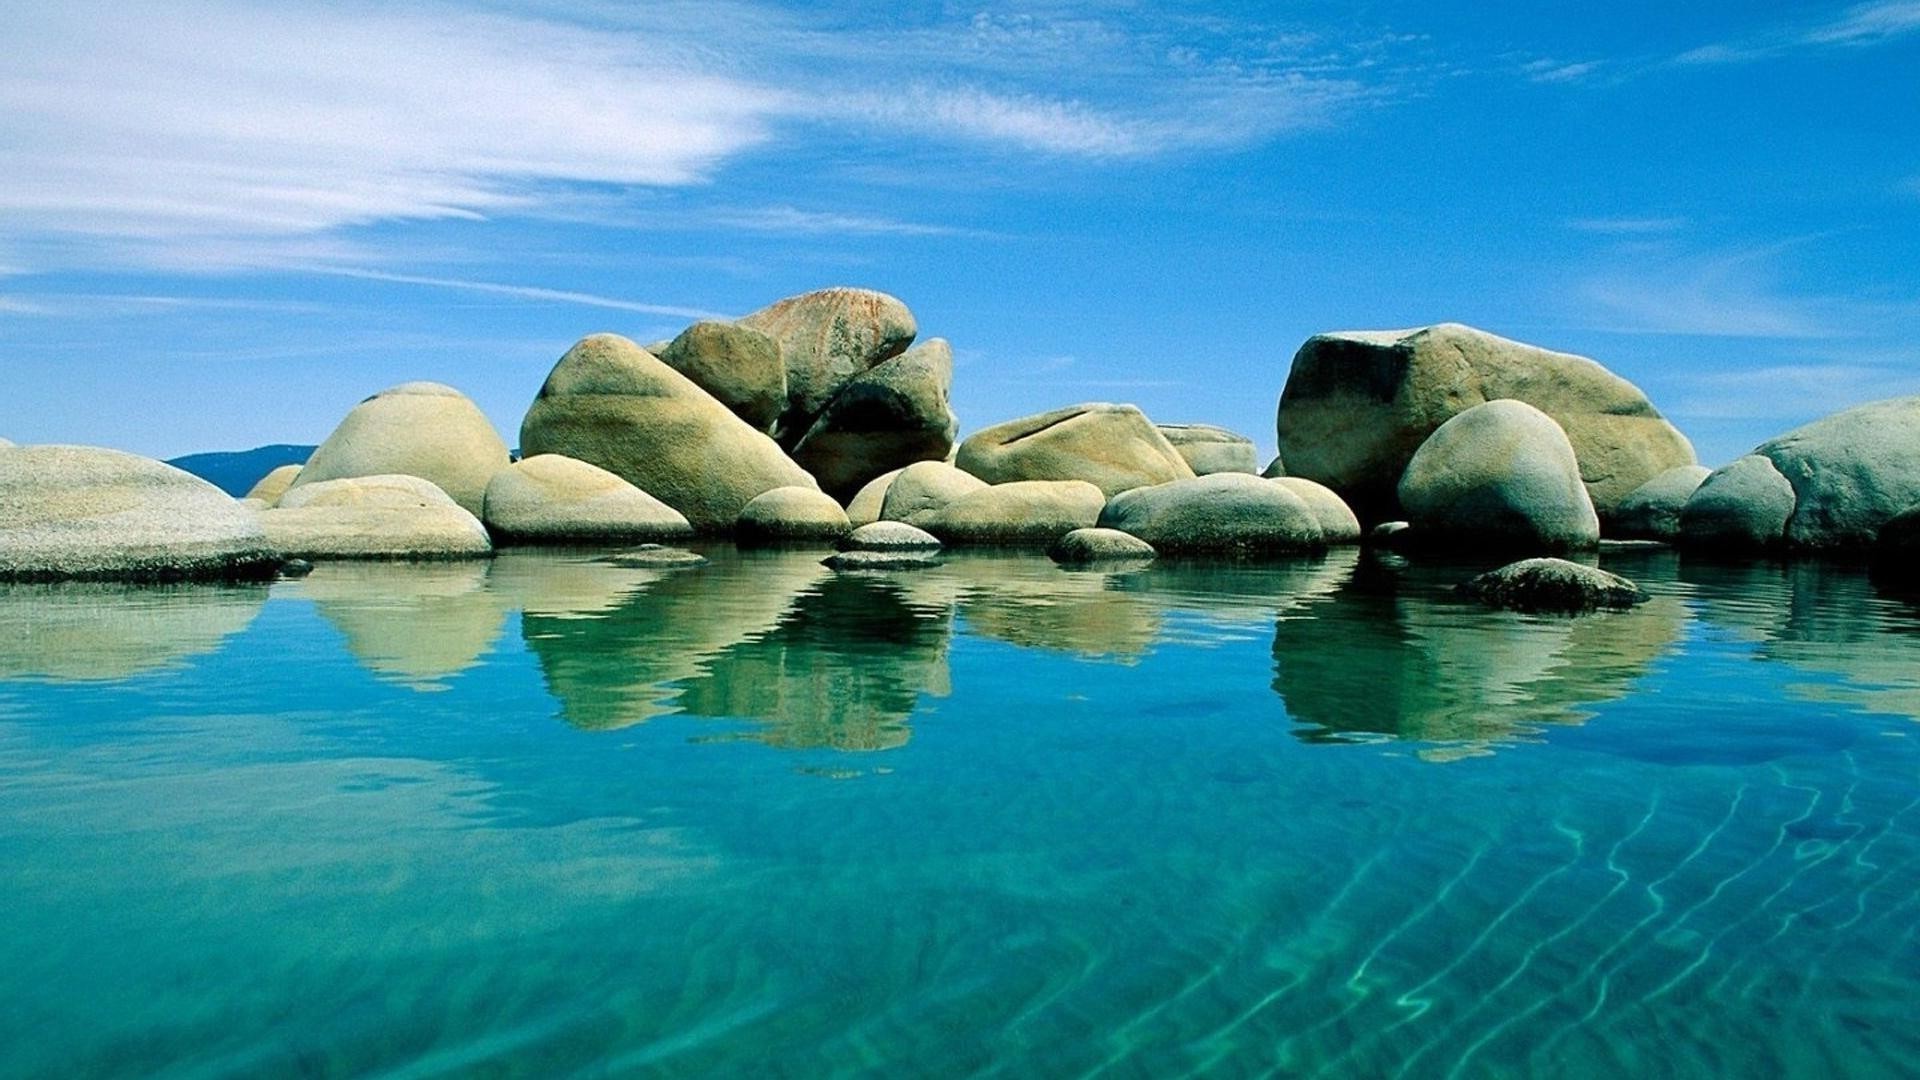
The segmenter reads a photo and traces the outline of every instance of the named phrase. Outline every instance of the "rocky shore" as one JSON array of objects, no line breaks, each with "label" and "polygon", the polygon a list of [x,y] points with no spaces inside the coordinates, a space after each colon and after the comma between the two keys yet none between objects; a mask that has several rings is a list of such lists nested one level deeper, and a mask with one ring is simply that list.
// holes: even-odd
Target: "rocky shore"
[{"label": "rocky shore", "polygon": [[[1594,361],[1447,324],[1412,330],[1318,334],[1299,349],[1278,403],[1278,457],[1262,468],[1250,438],[1207,424],[1156,424],[1132,404],[1084,403],[982,427],[963,440],[951,408],[952,350],[940,337],[918,342],[919,324],[901,300],[867,289],[831,288],[782,300],[734,322],[704,321],[649,347],[613,334],[592,334],[565,351],[533,398],[520,427],[517,459],[473,402],[452,387],[415,381],[374,394],[351,410],[305,465],[274,469],[240,500],[173,466],[107,448],[0,444],[0,580],[265,579],[288,559],[458,559],[490,556],[496,545],[665,543],[729,535],[744,544],[848,546],[846,566],[912,568],[937,544],[1051,549],[1065,562],[1113,557],[1282,557],[1381,536],[1397,549],[1500,551],[1519,556],[1576,553],[1613,539],[1654,540],[1713,555],[1905,558],[1920,514],[1920,396],[1864,404],[1772,439],[1718,471],[1700,466],[1690,443],[1638,389]],[[913,558],[871,538],[909,536]]]}]

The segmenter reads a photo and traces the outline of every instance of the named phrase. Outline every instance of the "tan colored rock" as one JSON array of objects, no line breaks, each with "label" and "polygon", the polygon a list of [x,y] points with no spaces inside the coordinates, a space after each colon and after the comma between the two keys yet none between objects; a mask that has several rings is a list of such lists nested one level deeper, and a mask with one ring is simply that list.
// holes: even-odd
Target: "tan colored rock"
[{"label": "tan colored rock", "polygon": [[139,580],[218,579],[258,580],[272,577],[281,562],[250,512],[210,483],[162,462],[118,451],[93,447],[38,445],[0,451],[0,580]]},{"label": "tan colored rock", "polygon": [[755,429],[770,432],[788,404],[787,378],[779,344],[770,336],[746,325],[704,320],[693,325],[654,353],[660,360],[692,380]]},{"label": "tan colored rock", "polygon": [[398,474],[427,479],[476,516],[482,510],[485,488],[494,473],[509,464],[509,452],[490,422],[470,400],[453,388],[433,382],[413,382],[390,388],[359,403],[319,447],[288,488],[339,479]]},{"label": "tan colored rock", "polygon": [[834,287],[784,299],[738,320],[739,325],[765,333],[778,342],[786,372],[788,404],[775,432],[785,445],[791,445],[808,430],[826,404],[847,380],[904,351],[917,334],[917,322],[904,304],[892,296],[866,289]]},{"label": "tan colored rock", "polygon": [[521,441],[524,454],[561,454],[605,468],[682,513],[698,531],[726,531],[733,527],[745,505],[760,493],[787,486],[818,487],[812,477],[793,463],[771,438],[750,426],[696,384],[623,337],[597,333],[572,346],[553,369],[522,425]]},{"label": "tan colored rock", "polygon": [[959,424],[949,405],[953,368],[951,347],[936,337],[849,379],[828,402],[792,452],[796,462],[815,476],[824,490],[838,498],[848,498],[878,475],[921,461],[943,461],[952,448]]},{"label": "tan colored rock", "polygon": [[541,454],[523,460],[498,471],[487,487],[483,520],[491,532],[502,540],[533,543],[626,543],[688,538],[694,531],[685,516],[612,473],[591,464],[556,454]]},{"label": "tan colored rock", "polygon": [[270,543],[283,557],[319,560],[348,559],[432,560],[486,557],[492,553],[491,539],[481,522],[428,480],[409,475],[385,475],[325,481],[295,486],[276,507],[255,515]]},{"label": "tan colored rock", "polygon": [[261,478],[247,493],[245,499],[259,500],[267,509],[278,503],[300,473],[302,466],[294,464],[278,466]]},{"label": "tan colored rock", "polygon": [[1277,477],[1268,481],[1280,485],[1300,498],[1313,514],[1321,529],[1324,542],[1330,545],[1357,543],[1364,534],[1355,514],[1339,495],[1324,485],[1299,477]]},{"label": "tan colored rock", "polygon": [[1326,543],[1315,513],[1301,497],[1275,481],[1240,473],[1222,473],[1129,490],[1114,497],[1099,516],[1099,527],[1120,530],[1144,541],[1163,554],[1278,555],[1322,550]]},{"label": "tan colored rock", "polygon": [[1551,417],[1525,402],[1503,399],[1474,406],[1449,419],[1423,444],[1408,465],[1398,487],[1399,504],[1405,508],[1415,536],[1422,544],[1557,552],[1594,547],[1599,541],[1599,523],[1568,437]]},{"label": "tan colored rock", "polygon": [[1696,463],[1692,444],[1657,411],[1640,390],[1590,359],[1522,344],[1456,323],[1409,330],[1322,334],[1308,340],[1297,353],[1278,410],[1279,449],[1289,474],[1313,479],[1338,491],[1364,520],[1377,521],[1394,516],[1396,485],[1415,452],[1446,420],[1473,406],[1497,399],[1522,400],[1554,418],[1572,444],[1593,503],[1606,516],[1627,493],[1669,468]]},{"label": "tan colored rock", "polygon": [[782,487],[763,493],[752,500],[742,509],[736,528],[736,535],[741,543],[793,543],[834,541],[846,536],[852,529],[845,511],[831,496],[811,487]]},{"label": "tan colored rock", "polygon": [[1116,529],[1095,527],[1074,530],[1062,536],[1049,549],[1048,554],[1055,562],[1070,566],[1112,562],[1144,562],[1156,557],[1156,550],[1145,541]]},{"label": "tan colored rock", "polygon": [[907,466],[888,488],[879,519],[906,522],[924,527],[923,521],[951,502],[987,488],[987,482],[944,462],[923,462]]},{"label": "tan colored rock", "polygon": [[878,552],[938,550],[942,546],[938,538],[919,528],[899,521],[878,521],[854,528],[838,545],[842,551],[874,551]]},{"label": "tan colored rock", "polygon": [[1046,546],[1072,530],[1095,525],[1107,500],[1097,486],[1082,480],[1022,481],[990,486],[949,502],[915,522],[947,544],[967,545]]},{"label": "tan colored rock", "polygon": [[1158,428],[1187,462],[1197,476],[1223,472],[1258,473],[1260,469],[1255,446],[1250,439],[1226,428],[1204,424],[1159,424]]},{"label": "tan colored rock", "polygon": [[1026,480],[1080,480],[1093,483],[1109,496],[1129,489],[1193,477],[1194,470],[1160,431],[1134,406],[1092,402],[1004,423],[977,432],[961,443],[955,464],[961,469],[994,485]]},{"label": "tan colored rock", "polygon": [[905,470],[897,469],[877,477],[865,485],[847,504],[847,511],[851,524],[857,527],[880,520],[886,497],[893,482]]}]

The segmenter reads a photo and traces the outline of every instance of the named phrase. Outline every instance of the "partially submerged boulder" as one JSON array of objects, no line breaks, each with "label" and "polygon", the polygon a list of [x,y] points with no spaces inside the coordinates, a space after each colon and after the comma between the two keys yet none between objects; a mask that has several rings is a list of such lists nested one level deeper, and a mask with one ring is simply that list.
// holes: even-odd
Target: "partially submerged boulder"
[{"label": "partially submerged boulder", "polygon": [[0,453],[0,580],[162,580],[207,579],[264,580],[272,577],[282,561],[250,512],[215,486],[180,469],[137,455],[94,447],[41,445],[9,448]]},{"label": "partially submerged boulder", "polygon": [[937,551],[942,545],[939,539],[926,531],[903,522],[891,521],[879,521],[856,527],[840,541],[839,546],[842,551]]},{"label": "partially submerged boulder", "polygon": [[1358,543],[1362,536],[1362,529],[1355,514],[1337,494],[1322,484],[1299,477],[1280,477],[1269,479],[1301,498],[1313,514],[1321,529],[1324,542],[1330,545]]},{"label": "partially submerged boulder", "polygon": [[987,482],[944,462],[922,462],[907,467],[895,478],[887,490],[879,516],[879,520],[894,520],[919,525],[949,503],[990,487]]},{"label": "partially submerged boulder", "polygon": [[1621,539],[1672,540],[1679,534],[1682,512],[1688,500],[1712,471],[1698,464],[1674,467],[1656,476],[1623,498],[1606,524],[1607,535]]},{"label": "partially submerged boulder", "polygon": [[490,482],[485,493],[483,521],[494,535],[504,541],[531,543],[611,543],[686,538],[694,532],[685,516],[606,469],[559,454],[538,454],[499,470]]},{"label": "partially submerged boulder", "polygon": [[795,543],[833,541],[845,536],[852,530],[844,509],[833,498],[814,488],[793,486],[773,489],[757,496],[743,507],[736,528],[736,535],[741,543]]},{"label": "partially submerged boulder", "polygon": [[1462,593],[1492,607],[1529,612],[1577,613],[1599,609],[1628,609],[1646,598],[1634,582],[1606,571],[1557,558],[1536,558],[1517,562],[1474,578],[1459,586]]},{"label": "partially submerged boulder", "polygon": [[838,572],[892,572],[925,569],[940,565],[940,560],[929,552],[900,550],[850,550],[837,553],[822,560],[822,564]]},{"label": "partially submerged boulder", "polygon": [[992,485],[963,496],[920,518],[917,523],[947,544],[1045,546],[1071,530],[1095,525],[1107,499],[1097,486],[1083,480],[1023,481]]},{"label": "partially submerged boulder", "polygon": [[815,480],[791,460],[769,436],[751,427],[700,387],[624,337],[597,333],[572,346],[553,369],[522,425],[521,446],[526,455],[561,454],[594,464],[615,474],[682,513],[697,531],[729,531],[743,507],[758,494],[785,486],[816,487]]},{"label": "partially submerged boulder", "polygon": [[1260,471],[1256,448],[1251,439],[1225,428],[1206,424],[1159,424],[1159,431],[1185,460],[1196,476],[1223,472],[1256,473]]},{"label": "partially submerged boulder", "polygon": [[848,498],[877,476],[919,461],[943,461],[952,448],[958,424],[949,404],[953,368],[951,347],[936,337],[847,380],[837,391],[793,448],[793,459],[817,478],[823,490],[837,498]]},{"label": "partially submerged boulder", "polygon": [[1756,454],[1743,457],[1707,476],[1683,506],[1678,540],[1687,547],[1742,554],[1775,549],[1784,544],[1787,525],[1794,511],[1795,497],[1792,485],[1768,457]]},{"label": "partially submerged boulder", "polygon": [[1056,562],[1065,565],[1082,565],[1111,562],[1141,562],[1154,559],[1157,553],[1152,545],[1128,533],[1110,528],[1093,527],[1075,530],[1064,535],[1049,548],[1048,554]]},{"label": "partially submerged boulder", "polygon": [[738,320],[738,325],[767,334],[778,343],[786,373],[787,405],[774,430],[784,445],[792,446],[806,433],[827,403],[847,380],[903,352],[919,332],[913,315],[899,299],[868,289],[832,287],[784,299]]},{"label": "partially submerged boulder", "polygon": [[487,557],[493,552],[490,537],[480,520],[429,481],[419,477],[398,474],[340,479],[300,485],[289,491],[278,506],[255,515],[273,548],[287,559],[331,560],[338,559],[434,560]]},{"label": "partially submerged boulder", "polygon": [[696,322],[655,353],[658,359],[689,378],[756,430],[771,431],[787,405],[787,378],[779,344],[765,333],[744,325],[710,320]]},{"label": "partially submerged boulder", "polygon": [[1622,497],[1663,471],[1696,462],[1692,444],[1658,412],[1639,389],[1588,358],[1529,346],[1456,323],[1409,330],[1330,333],[1311,337],[1296,354],[1277,412],[1278,447],[1290,474],[1316,480],[1338,491],[1364,520],[1377,521],[1394,515],[1398,480],[1420,446],[1448,419],[1476,405],[1499,399],[1522,400],[1555,419],[1572,445],[1591,499],[1601,516],[1610,515]]},{"label": "partially submerged boulder", "polygon": [[1558,424],[1545,413],[1521,401],[1503,399],[1478,405],[1447,419],[1419,449],[1401,477],[1397,498],[1422,545],[1556,551],[1591,548],[1599,542],[1599,521],[1580,474],[1573,447]]},{"label": "partially submerged boulder", "polygon": [[1010,421],[976,432],[960,445],[955,463],[959,468],[993,485],[1026,480],[1081,480],[1095,484],[1109,497],[1125,490],[1194,477],[1194,471],[1180,453],[1136,406],[1121,404],[1089,403]]},{"label": "partially submerged boulder", "polygon": [[277,504],[303,469],[301,465],[289,464],[277,467],[269,472],[253,485],[244,497],[251,500],[258,500],[267,507]]},{"label": "partially submerged boulder", "polygon": [[1114,497],[1099,516],[1099,526],[1123,531],[1145,541],[1162,554],[1212,554],[1234,556],[1277,555],[1316,551],[1325,547],[1325,537],[1312,508],[1296,494],[1275,481],[1245,474],[1223,473],[1129,490]]},{"label": "partially submerged boulder", "polygon": [[600,561],[617,567],[629,569],[685,569],[706,565],[709,561],[706,557],[694,552],[678,548],[649,543],[603,557]]},{"label": "partially submerged boulder", "polygon": [[396,474],[416,476],[430,481],[475,516],[482,511],[486,486],[493,474],[510,463],[509,451],[491,423],[471,400],[453,388],[434,382],[409,382],[381,392],[356,405],[314,453],[289,486],[289,490],[331,480]]}]

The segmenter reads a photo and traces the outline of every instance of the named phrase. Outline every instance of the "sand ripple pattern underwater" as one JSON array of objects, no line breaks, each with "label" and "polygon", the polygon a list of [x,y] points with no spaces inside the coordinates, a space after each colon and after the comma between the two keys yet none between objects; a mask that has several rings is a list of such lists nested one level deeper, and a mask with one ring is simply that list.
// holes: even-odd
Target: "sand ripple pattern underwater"
[{"label": "sand ripple pattern underwater", "polygon": [[1655,595],[1635,611],[1569,621],[1484,612],[1449,593],[1471,568],[1411,566],[1350,553],[1265,567],[1156,566],[1124,573],[1066,572],[1037,557],[952,557],[940,569],[881,577],[831,575],[811,552],[744,554],[723,547],[698,571],[618,569],[584,554],[505,554],[487,565],[335,566],[268,588],[0,587],[0,838],[7,928],[0,943],[0,1074],[11,1076],[1382,1076],[1890,1077],[1920,1074],[1920,602],[1841,566],[1693,564],[1659,552],[1605,558]]}]

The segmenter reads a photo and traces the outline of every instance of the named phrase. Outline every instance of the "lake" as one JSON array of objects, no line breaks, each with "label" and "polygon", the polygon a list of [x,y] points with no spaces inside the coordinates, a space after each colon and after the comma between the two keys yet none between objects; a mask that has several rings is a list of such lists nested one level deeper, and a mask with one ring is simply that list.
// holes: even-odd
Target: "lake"
[{"label": "lake", "polygon": [[1066,571],[1037,556],[953,556],[933,571],[834,576],[813,552],[743,553],[722,545],[699,570],[620,569],[584,553],[505,553],[489,563],[331,566],[269,588],[0,586],[0,853],[7,867],[0,966],[0,1074],[15,1075],[1395,1076],[1896,1077],[1920,1072],[1920,604],[1846,566],[1699,564],[1660,550],[1602,557],[1653,595],[1635,610],[1573,619],[1494,613],[1460,603],[1450,590],[1475,569],[1345,553],[1260,566],[1154,565],[1126,572]]}]

